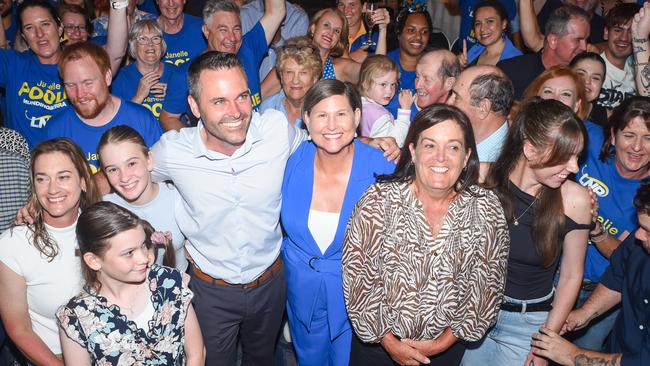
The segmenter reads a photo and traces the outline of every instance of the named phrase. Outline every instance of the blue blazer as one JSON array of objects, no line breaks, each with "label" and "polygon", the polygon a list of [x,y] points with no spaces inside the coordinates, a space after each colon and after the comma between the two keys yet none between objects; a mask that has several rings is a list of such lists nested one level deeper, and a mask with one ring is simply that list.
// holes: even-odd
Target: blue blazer
[{"label": "blue blazer", "polygon": [[[317,147],[312,141],[304,141],[289,159],[286,167],[282,191],[281,221],[285,232],[282,249],[287,279],[288,289],[287,301],[299,321],[310,331],[312,317],[317,298],[325,292],[331,340],[350,328],[345,305],[342,284],[342,272],[341,267],[342,245],[346,228],[354,206],[368,187],[375,182],[376,175],[394,172],[395,164],[388,162],[380,151],[354,139],[354,153],[351,171],[334,240],[323,255],[308,228],[308,217],[312,199],[314,170],[314,160]],[[326,291],[320,291],[324,285]]]},{"label": "blue blazer", "polygon": [[[501,53],[499,61],[501,61],[515,57],[523,54],[512,42],[507,36],[504,36],[505,43],[504,48]],[[473,46],[472,46],[468,52],[467,60],[468,64],[472,63],[482,54],[486,47],[478,43],[477,43]]]}]

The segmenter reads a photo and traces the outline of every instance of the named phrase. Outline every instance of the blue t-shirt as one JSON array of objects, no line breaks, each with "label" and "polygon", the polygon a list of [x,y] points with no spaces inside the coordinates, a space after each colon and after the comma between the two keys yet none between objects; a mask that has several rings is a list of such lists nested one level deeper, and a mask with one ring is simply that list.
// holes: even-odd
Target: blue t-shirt
[{"label": "blue t-shirt", "polygon": [[[405,71],[402,67],[400,61],[399,53],[399,48],[397,48],[386,55],[398,66],[400,72],[399,89],[409,89],[415,94],[415,79],[416,71]],[[389,103],[389,104],[384,107],[392,114],[394,118],[397,118],[397,111],[399,108],[399,90],[397,90],[395,94]]]},{"label": "blue t-shirt", "polygon": [[[474,23],[474,16],[473,12],[474,8],[481,0],[460,0],[459,4],[461,21],[460,26],[459,37],[458,35],[459,42],[456,43],[460,50],[462,50],[462,40],[464,37],[467,41],[467,48],[470,48],[477,42],[475,36],[473,27]],[[517,7],[514,0],[498,0],[505,9],[507,13],[512,29],[513,27],[515,18],[517,15]],[[513,33],[517,31],[517,29],[513,29]]]},{"label": "blue t-shirt", "polygon": [[0,85],[6,89],[6,97],[7,113],[4,117],[5,127],[11,128],[19,132],[27,141],[31,149],[37,144],[47,138],[45,127],[51,117],[55,115],[68,105],[67,97],[58,74],[57,65],[41,64],[37,56],[30,51],[19,53],[13,50],[0,50]]},{"label": "blue t-shirt", "polygon": [[[640,180],[624,178],[617,171],[612,157],[605,163],[597,159],[604,138],[602,127],[589,121],[585,121],[589,137],[588,148],[584,163],[576,176],[577,182],[584,186],[593,190],[597,197],[599,205],[598,220],[603,228],[612,236],[617,238],[626,231],[632,236],[638,225],[636,211],[633,206],[633,198],[640,185]],[[609,260],[600,253],[595,244],[589,244],[586,255],[584,278],[597,283],[609,264]]]},{"label": "blue t-shirt", "polygon": [[[117,77],[113,82],[112,87],[112,94],[126,100],[131,100],[136,94],[139,82],[143,75],[139,71],[135,62],[121,69]],[[150,110],[154,117],[158,118],[162,109],[164,97],[157,97],[151,92],[141,104],[145,107]],[[178,88],[170,82],[172,75],[178,68],[170,63],[163,63],[163,72],[160,79],[160,83],[167,83],[167,90],[170,94]]]},{"label": "blue t-shirt", "polygon": [[156,5],[155,0],[144,0],[142,3],[137,6],[138,9],[145,12],[158,16],[160,14],[159,10]]},{"label": "blue t-shirt", "polygon": [[[261,62],[268,49],[264,30],[259,21],[252,29],[243,36],[242,45],[237,55],[244,67],[247,77],[253,109],[258,110],[261,100],[261,95],[260,82],[258,72]],[[167,113],[176,114],[191,113],[187,100],[188,94],[188,77],[189,63],[185,63],[180,65],[175,73],[171,76],[171,81],[174,85],[178,86],[178,90],[173,93],[167,93],[164,103],[163,108]]]},{"label": "blue t-shirt", "polygon": [[99,166],[97,146],[101,137],[104,132],[112,127],[120,125],[126,125],[131,127],[137,131],[143,138],[149,148],[159,139],[163,132],[158,122],[146,108],[127,100],[122,99],[118,111],[113,119],[103,126],[91,126],[83,122],[78,116],[72,106],[68,107],[49,122],[47,130],[47,135],[48,139],[59,137],[65,137],[69,138],[78,144],[83,152],[89,163],[93,173],[97,171]]},{"label": "blue t-shirt", "polygon": [[183,26],[179,32],[174,34],[162,33],[167,46],[166,52],[163,61],[173,64],[177,66],[183,63],[188,62],[203,52],[207,48],[207,43],[202,32],[202,22],[201,18],[186,14],[184,14]]}]

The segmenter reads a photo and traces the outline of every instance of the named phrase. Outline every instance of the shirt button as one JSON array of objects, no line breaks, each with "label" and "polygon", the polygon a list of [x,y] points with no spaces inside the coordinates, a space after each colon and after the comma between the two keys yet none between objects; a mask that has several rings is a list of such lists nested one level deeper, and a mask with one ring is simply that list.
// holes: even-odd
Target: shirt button
[{"label": "shirt button", "polygon": [[645,304],[648,304],[648,299],[645,299],[643,300]]},{"label": "shirt button", "polygon": [[639,325],[639,329],[642,330],[644,329],[644,326],[643,325]]}]

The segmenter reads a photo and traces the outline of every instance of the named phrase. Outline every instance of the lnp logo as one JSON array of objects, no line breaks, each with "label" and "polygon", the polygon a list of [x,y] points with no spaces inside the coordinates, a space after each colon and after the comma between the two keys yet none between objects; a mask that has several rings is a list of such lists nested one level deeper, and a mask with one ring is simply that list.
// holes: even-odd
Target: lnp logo
[{"label": "lnp logo", "polygon": [[609,194],[609,190],[608,186],[601,181],[595,178],[588,175],[589,174],[585,172],[583,167],[583,172],[579,179],[579,183],[583,186],[589,188],[599,197],[605,197]]},{"label": "lnp logo", "polygon": [[53,116],[51,115],[47,115],[39,117],[29,117],[27,113],[29,111],[25,110],[25,116],[28,121],[29,121],[30,127],[39,128],[44,128],[48,120]]}]

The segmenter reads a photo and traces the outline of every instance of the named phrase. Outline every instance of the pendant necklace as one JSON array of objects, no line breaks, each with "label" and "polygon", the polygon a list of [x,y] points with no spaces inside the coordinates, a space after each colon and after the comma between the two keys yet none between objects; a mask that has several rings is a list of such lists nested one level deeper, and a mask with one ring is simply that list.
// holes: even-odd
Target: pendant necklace
[{"label": "pendant necklace", "polygon": [[514,218],[513,223],[514,226],[518,226],[519,225],[519,221],[518,220],[522,218],[529,209],[537,202],[538,198],[537,195],[534,200],[531,203],[519,216]]}]

